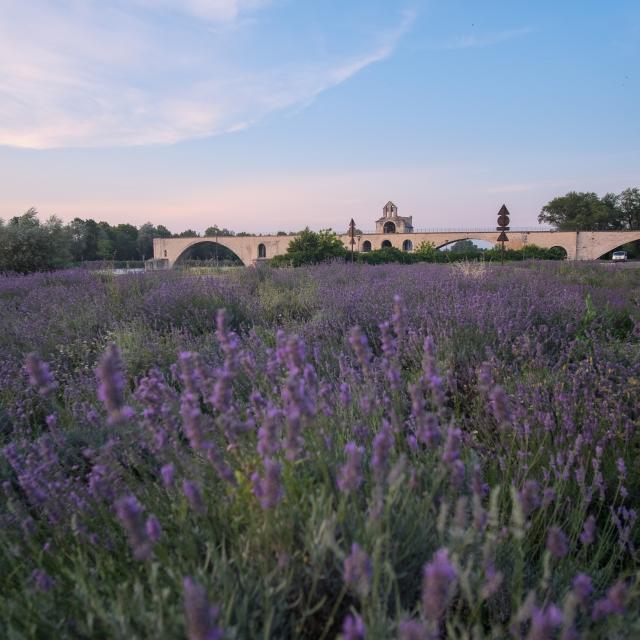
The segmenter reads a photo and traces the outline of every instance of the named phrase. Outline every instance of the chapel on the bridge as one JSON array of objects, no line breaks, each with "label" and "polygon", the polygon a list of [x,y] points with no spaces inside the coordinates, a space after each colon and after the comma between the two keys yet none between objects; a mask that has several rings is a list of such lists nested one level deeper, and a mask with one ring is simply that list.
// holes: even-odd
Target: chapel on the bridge
[{"label": "chapel on the bridge", "polygon": [[398,207],[390,200],[383,208],[383,216],[376,221],[376,233],[408,233],[413,231],[412,216],[403,217],[398,215]]}]

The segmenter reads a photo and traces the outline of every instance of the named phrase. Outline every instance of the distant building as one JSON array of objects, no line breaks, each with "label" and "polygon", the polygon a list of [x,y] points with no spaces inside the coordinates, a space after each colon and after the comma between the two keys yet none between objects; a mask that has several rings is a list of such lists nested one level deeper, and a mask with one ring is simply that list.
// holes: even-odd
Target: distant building
[{"label": "distant building", "polygon": [[380,219],[376,220],[376,233],[382,233],[386,234],[397,233],[408,233],[413,232],[412,216],[403,217],[398,215],[398,208],[393,202],[389,201],[383,208],[383,215]]}]

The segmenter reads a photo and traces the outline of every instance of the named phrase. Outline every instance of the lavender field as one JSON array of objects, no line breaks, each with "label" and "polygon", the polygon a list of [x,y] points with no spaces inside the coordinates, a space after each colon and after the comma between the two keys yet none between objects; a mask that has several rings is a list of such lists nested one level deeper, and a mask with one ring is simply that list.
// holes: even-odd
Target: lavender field
[{"label": "lavender field", "polygon": [[640,270],[593,265],[525,263],[507,266],[439,265],[379,266],[332,264],[294,270],[246,269],[216,277],[174,272],[113,277],[77,271],[0,278],[0,593],[1,638],[188,638],[194,640],[261,638],[431,639],[436,638],[640,638],[640,530]]}]

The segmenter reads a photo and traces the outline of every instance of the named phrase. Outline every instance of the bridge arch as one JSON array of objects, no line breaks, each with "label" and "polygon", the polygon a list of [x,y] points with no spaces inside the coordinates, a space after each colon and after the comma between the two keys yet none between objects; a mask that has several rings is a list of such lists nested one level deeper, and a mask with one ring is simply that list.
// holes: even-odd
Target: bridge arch
[{"label": "bridge arch", "polygon": [[186,261],[191,259],[198,260],[229,260],[244,266],[244,262],[233,250],[221,243],[210,239],[198,239],[194,238],[194,241],[184,248],[174,261],[172,266],[178,266]]},{"label": "bridge arch", "polygon": [[560,245],[555,245],[551,247],[550,247],[549,251],[554,251],[558,254],[559,258],[559,259],[566,260],[568,256],[568,252],[566,248],[564,246]]},{"label": "bridge arch", "polygon": [[392,244],[390,240],[384,240],[383,242],[382,240],[381,248],[388,248],[392,247]]},{"label": "bridge arch", "polygon": [[411,252],[413,249],[413,244],[411,240],[407,239],[403,241],[402,246],[402,250],[406,252]]},{"label": "bridge arch", "polygon": [[[437,244],[435,248],[440,251],[442,250],[447,251],[459,242],[470,241],[474,243],[484,243],[492,245],[490,248],[494,248],[498,244],[491,240],[484,238],[465,237],[463,238],[459,238],[452,240],[447,240],[443,243]],[[507,249],[509,246],[507,243]],[[481,247],[475,247],[480,249]]]},{"label": "bridge arch", "polygon": [[619,237],[608,243],[599,243],[597,252],[599,254],[593,257],[596,259],[601,259],[607,254],[616,250],[620,250],[623,246],[632,242],[640,241],[640,229],[634,233],[626,232],[629,236],[624,238],[624,242],[621,243]]},{"label": "bridge arch", "polygon": [[372,249],[372,245],[370,241],[369,240],[365,240],[362,245],[362,251],[365,252],[370,252]]}]

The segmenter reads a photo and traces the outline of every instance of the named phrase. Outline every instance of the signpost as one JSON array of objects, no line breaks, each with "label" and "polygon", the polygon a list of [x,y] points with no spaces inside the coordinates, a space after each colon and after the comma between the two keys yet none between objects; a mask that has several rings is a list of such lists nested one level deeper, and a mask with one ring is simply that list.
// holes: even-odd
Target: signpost
[{"label": "signpost", "polygon": [[506,205],[503,204],[498,214],[497,224],[498,222],[497,231],[501,232],[498,237],[497,241],[501,243],[501,264],[504,265],[504,243],[508,241],[508,237],[505,232],[510,229],[509,225],[510,221],[510,215]]},{"label": "signpost", "polygon": [[354,261],[354,246],[356,242],[355,238],[356,226],[354,221],[352,217],[349,226],[349,231],[351,250],[351,258],[352,264]]}]

